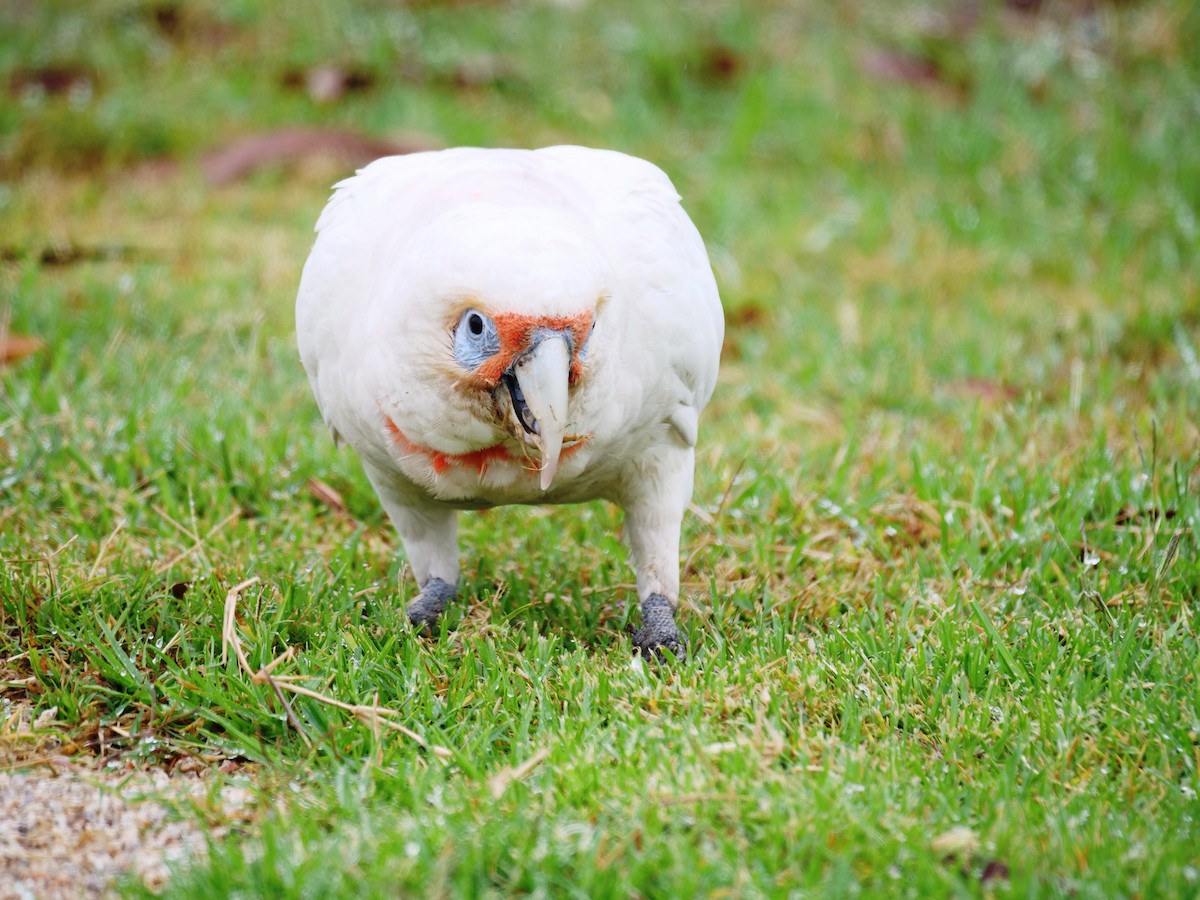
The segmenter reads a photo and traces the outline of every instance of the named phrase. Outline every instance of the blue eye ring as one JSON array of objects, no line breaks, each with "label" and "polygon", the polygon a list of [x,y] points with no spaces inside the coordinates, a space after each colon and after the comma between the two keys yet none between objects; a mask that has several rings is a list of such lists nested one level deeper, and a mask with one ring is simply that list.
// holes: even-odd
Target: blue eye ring
[{"label": "blue eye ring", "polygon": [[597,320],[594,316],[591,325],[581,347],[577,354],[579,360],[582,361],[586,359],[591,338],[596,328]]},{"label": "blue eye ring", "polygon": [[497,353],[500,349],[500,339],[496,325],[486,313],[474,308],[468,308],[461,316],[454,330],[453,352],[456,361],[465,368],[473,371]]}]

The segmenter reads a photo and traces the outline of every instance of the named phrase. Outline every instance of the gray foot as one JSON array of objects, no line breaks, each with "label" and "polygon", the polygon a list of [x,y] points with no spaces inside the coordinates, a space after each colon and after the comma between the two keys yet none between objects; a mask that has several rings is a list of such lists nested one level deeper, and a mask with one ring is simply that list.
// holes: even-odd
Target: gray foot
[{"label": "gray foot", "polygon": [[641,604],[643,627],[633,634],[633,641],[636,651],[646,658],[652,658],[661,662],[667,659],[665,651],[669,651],[673,656],[681,661],[686,659],[686,641],[676,626],[673,609],[668,599],[660,594],[652,594]]},{"label": "gray foot", "polygon": [[419,594],[407,607],[407,613],[410,621],[419,633],[431,636],[436,628],[439,617],[451,600],[456,597],[457,587],[437,577],[431,577],[426,580]]}]

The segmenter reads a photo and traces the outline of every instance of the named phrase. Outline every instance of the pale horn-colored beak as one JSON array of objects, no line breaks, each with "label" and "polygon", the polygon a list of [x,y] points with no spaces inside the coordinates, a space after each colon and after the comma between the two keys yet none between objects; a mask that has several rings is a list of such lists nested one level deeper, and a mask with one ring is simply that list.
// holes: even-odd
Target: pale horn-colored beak
[{"label": "pale horn-colored beak", "polygon": [[565,336],[554,332],[543,338],[515,364],[514,374],[529,410],[535,420],[533,439],[541,454],[540,485],[543,491],[549,488],[557,470],[567,422],[568,402],[568,387],[571,359],[571,351]]}]

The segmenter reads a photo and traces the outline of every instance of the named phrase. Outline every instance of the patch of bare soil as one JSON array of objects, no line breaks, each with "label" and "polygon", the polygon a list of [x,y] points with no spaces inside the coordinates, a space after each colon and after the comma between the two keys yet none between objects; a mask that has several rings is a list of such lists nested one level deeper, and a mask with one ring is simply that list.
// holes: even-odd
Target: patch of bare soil
[{"label": "patch of bare soil", "polygon": [[[169,875],[168,863],[204,854],[207,837],[221,838],[226,828],[206,829],[196,816],[181,817],[176,810],[180,801],[206,802],[211,786],[203,777],[170,775],[160,770],[135,774],[92,771],[61,761],[58,766],[0,774],[0,899],[102,897],[116,878],[132,873],[152,889],[163,887]],[[249,802],[250,794],[228,786],[222,792],[221,803],[231,808]]]},{"label": "patch of bare soil", "polygon": [[[13,672],[0,666],[0,900],[95,897],[111,894],[116,879],[132,874],[153,890],[165,886],[172,862],[204,856],[210,839],[222,839],[232,824],[253,819],[254,793],[234,779],[214,781],[218,768],[197,757],[179,757],[166,766],[144,767],[117,754],[92,754],[63,734],[52,707],[33,719],[29,704],[11,699],[26,679],[7,679]],[[220,765],[220,773],[234,772],[232,761]]]}]

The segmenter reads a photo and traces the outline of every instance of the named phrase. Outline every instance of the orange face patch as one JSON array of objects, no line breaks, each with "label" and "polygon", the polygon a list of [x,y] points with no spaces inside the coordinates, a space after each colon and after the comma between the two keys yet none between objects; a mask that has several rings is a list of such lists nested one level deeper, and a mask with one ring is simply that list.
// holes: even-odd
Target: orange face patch
[{"label": "orange face patch", "polygon": [[501,377],[528,348],[535,334],[543,330],[559,331],[570,330],[573,336],[574,348],[569,378],[572,383],[578,378],[582,370],[581,351],[590,333],[594,315],[588,311],[574,316],[536,316],[513,313],[497,313],[493,318],[500,340],[500,350],[477,369],[471,380],[484,388],[494,388],[499,382]]}]

